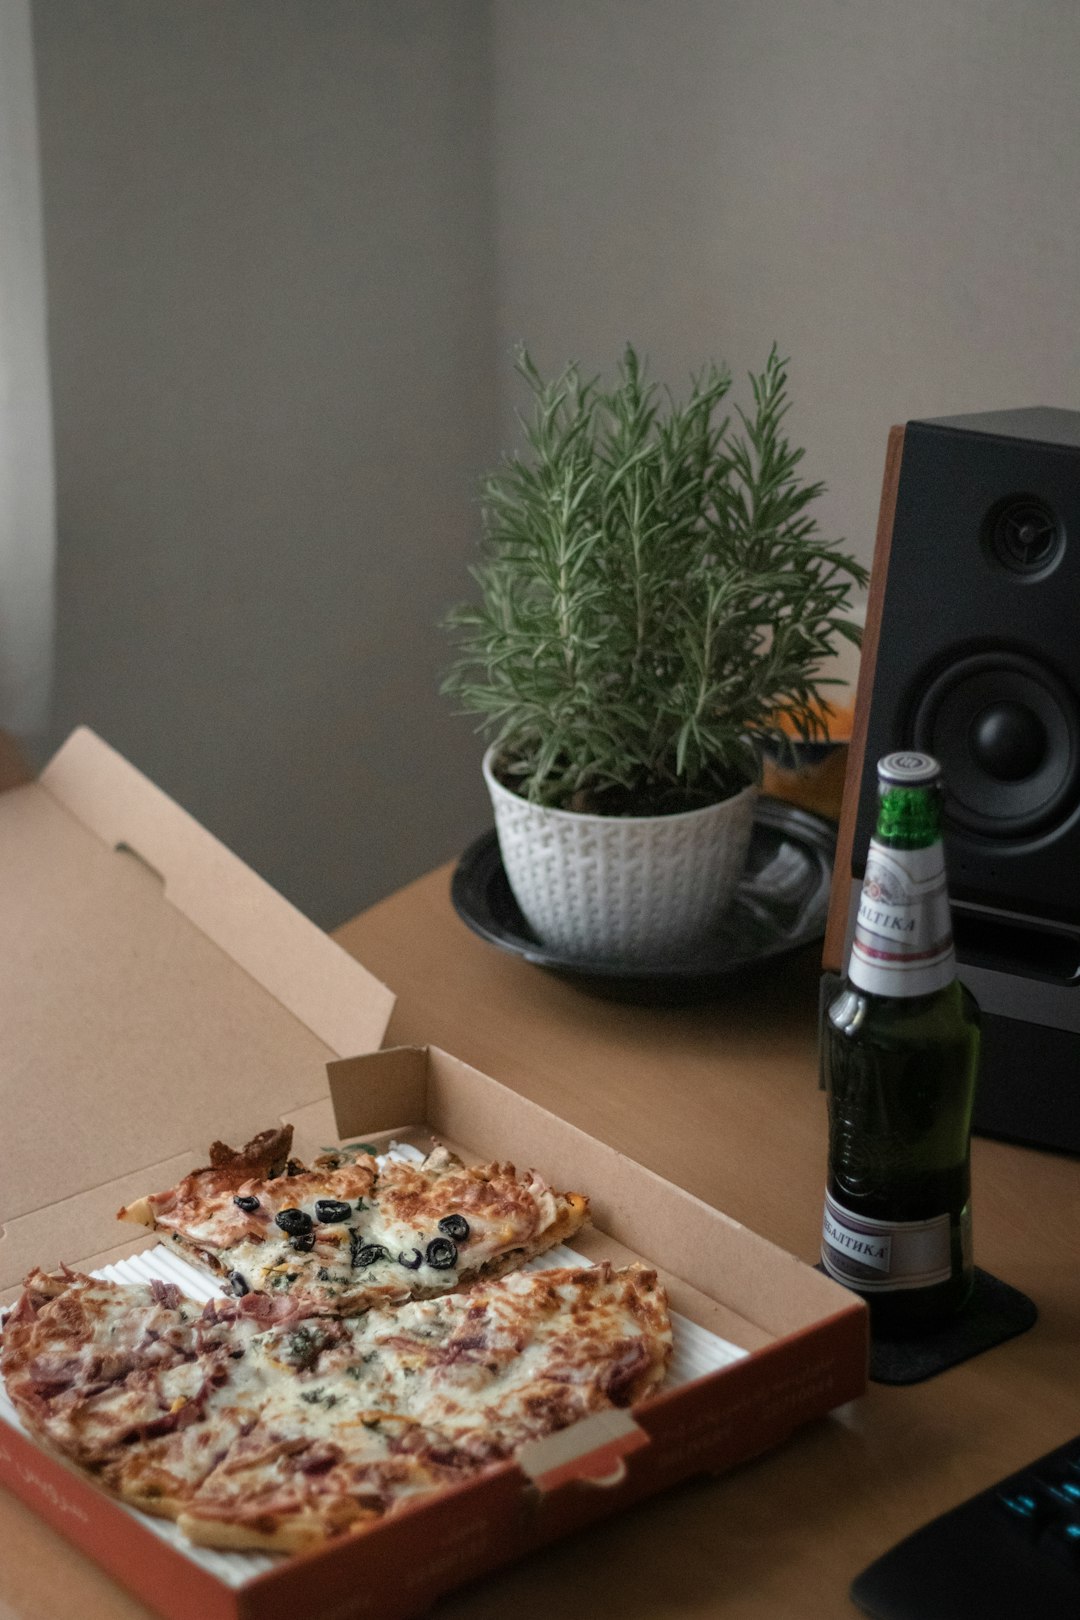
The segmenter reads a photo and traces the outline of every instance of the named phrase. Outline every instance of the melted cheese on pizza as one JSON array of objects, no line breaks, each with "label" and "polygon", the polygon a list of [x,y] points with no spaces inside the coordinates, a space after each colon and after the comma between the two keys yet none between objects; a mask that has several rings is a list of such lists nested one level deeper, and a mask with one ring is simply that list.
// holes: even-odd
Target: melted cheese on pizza
[{"label": "melted cheese on pizza", "polygon": [[31,1273],[18,1304],[4,1325],[0,1367],[14,1404],[29,1427],[70,1456],[93,1465],[135,1437],[147,1438],[166,1433],[202,1410],[215,1385],[217,1364],[226,1352],[202,1333],[200,1306],[182,1299],[175,1287],[163,1284],[118,1290],[116,1286],[71,1273],[52,1276]]},{"label": "melted cheese on pizza", "polygon": [[514,1274],[458,1294],[372,1312],[341,1325],[345,1330],[315,1345],[308,1336],[318,1331],[312,1322],[269,1333],[254,1347],[257,1357],[294,1370],[305,1400],[335,1426],[355,1412],[371,1410],[404,1414],[469,1448],[476,1458],[507,1456],[526,1440],[564,1427],[596,1409],[632,1403],[659,1386],[671,1356],[671,1332],[666,1297],[653,1272],[636,1265],[619,1272],[603,1265]]}]

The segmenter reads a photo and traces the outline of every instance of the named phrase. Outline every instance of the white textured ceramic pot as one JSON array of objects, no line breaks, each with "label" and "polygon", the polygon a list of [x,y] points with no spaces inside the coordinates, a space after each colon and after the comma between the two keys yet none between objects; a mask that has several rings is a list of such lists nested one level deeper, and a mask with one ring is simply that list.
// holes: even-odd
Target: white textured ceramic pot
[{"label": "white textured ceramic pot", "polygon": [[491,797],[504,870],[523,914],[542,945],[576,960],[647,963],[690,954],[706,937],[730,901],[745,866],[758,788],[750,786],[728,800],[684,813],[651,817],[601,816],[570,812],[533,804],[503,786],[492,772],[493,750],[489,749],[482,764]]}]

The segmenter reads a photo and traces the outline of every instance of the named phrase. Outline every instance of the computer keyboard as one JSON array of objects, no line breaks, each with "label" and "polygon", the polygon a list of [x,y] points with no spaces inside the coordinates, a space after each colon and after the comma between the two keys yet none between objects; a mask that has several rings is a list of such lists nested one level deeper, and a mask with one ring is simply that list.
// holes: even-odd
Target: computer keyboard
[{"label": "computer keyboard", "polygon": [[874,1620],[1075,1620],[1080,1614],[1080,1440],[1080,1435],[927,1524],[875,1561],[852,1584],[851,1595],[857,1605]]}]

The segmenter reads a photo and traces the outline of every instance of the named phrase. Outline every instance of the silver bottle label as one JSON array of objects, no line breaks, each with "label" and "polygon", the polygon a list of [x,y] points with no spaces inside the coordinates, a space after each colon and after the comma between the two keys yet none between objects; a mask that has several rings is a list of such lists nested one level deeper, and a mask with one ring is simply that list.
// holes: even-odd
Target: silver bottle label
[{"label": "silver bottle label", "polygon": [[942,846],[939,842],[927,848],[908,850],[890,849],[873,840],[870,845],[847,974],[853,985],[867,992],[895,997],[925,995],[948,984],[957,976]]},{"label": "silver bottle label", "polygon": [[[853,1214],[826,1193],[820,1259],[825,1270],[837,1280],[864,1293],[892,1291],[926,1287],[949,1281],[952,1274],[951,1221],[948,1213],[920,1222],[885,1222]],[[970,1254],[970,1217],[966,1207],[961,1218],[962,1249]]]}]

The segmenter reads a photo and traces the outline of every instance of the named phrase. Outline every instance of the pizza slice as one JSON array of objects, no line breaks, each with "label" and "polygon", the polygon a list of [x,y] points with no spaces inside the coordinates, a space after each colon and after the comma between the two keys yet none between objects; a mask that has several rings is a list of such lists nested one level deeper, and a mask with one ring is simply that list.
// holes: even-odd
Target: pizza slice
[{"label": "pizza slice", "polygon": [[607,1264],[512,1274],[456,1295],[376,1309],[354,1320],[310,1318],[274,1327],[252,1342],[251,1354],[264,1373],[267,1396],[256,1427],[239,1439],[195,1491],[178,1522],[191,1541],[218,1547],[292,1551],[362,1529],[420,1495],[469,1481],[512,1458],[523,1442],[548,1435],[595,1411],[639,1401],[660,1386],[671,1356],[671,1328],[665,1295],[653,1271],[638,1265],[617,1272]]},{"label": "pizza slice", "polygon": [[0,1371],[13,1404],[26,1428],[47,1446],[92,1472],[112,1489],[119,1489],[125,1465],[137,1457],[143,1469],[150,1456],[159,1459],[158,1479],[144,1491],[125,1489],[121,1494],[141,1507],[174,1516],[201,1476],[210,1471],[226,1447],[228,1433],[238,1432],[242,1417],[229,1430],[220,1401],[238,1339],[204,1323],[200,1305],[182,1298],[174,1285],[156,1281],[146,1286],[121,1287],[65,1269],[57,1273],[32,1272],[17,1304],[5,1320],[0,1351]]},{"label": "pizza slice", "polygon": [[[524,1442],[558,1431],[598,1410],[631,1406],[655,1391],[664,1380],[672,1355],[672,1332],[666,1294],[654,1270],[637,1264],[618,1270],[606,1263],[511,1274],[463,1295],[418,1302],[367,1318],[359,1343],[364,1361],[364,1388],[380,1379],[382,1404],[405,1409],[422,1422],[436,1425],[447,1439],[505,1457],[513,1455]],[[340,1352],[327,1350],[328,1361]]]},{"label": "pizza slice", "polygon": [[0,1373],[19,1418],[39,1441],[90,1471],[106,1487],[145,1511],[175,1518],[200,1480],[218,1463],[232,1441],[255,1422],[266,1395],[265,1377],[248,1348],[260,1337],[296,1313],[288,1302],[267,1299],[215,1300],[204,1306],[183,1296],[174,1283],[118,1284],[90,1277],[64,1267],[57,1273],[31,1272],[17,1303],[4,1320],[0,1349]]},{"label": "pizza slice", "polygon": [[233,1294],[268,1293],[294,1300],[305,1313],[354,1314],[378,1304],[439,1295],[505,1272],[572,1236],[587,1218],[588,1202],[581,1194],[554,1192],[534,1170],[520,1173],[508,1162],[468,1168],[444,1147],[436,1147],[419,1165],[379,1160],[368,1151],[338,1150],[322,1156],[311,1169],[288,1157],[291,1135],[266,1132],[238,1152],[215,1143],[209,1167],[193,1172],[172,1188],[119,1210],[119,1216],[160,1231],[189,1255],[226,1279]]}]

